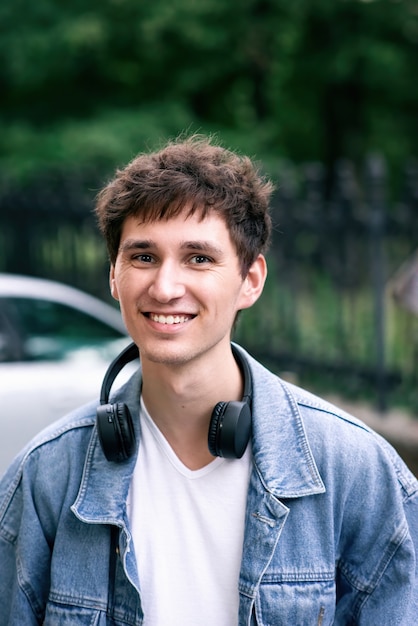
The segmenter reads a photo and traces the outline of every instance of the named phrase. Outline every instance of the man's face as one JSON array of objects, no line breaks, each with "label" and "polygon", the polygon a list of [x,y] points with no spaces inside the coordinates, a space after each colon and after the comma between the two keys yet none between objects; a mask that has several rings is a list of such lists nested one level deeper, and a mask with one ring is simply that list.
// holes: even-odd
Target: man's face
[{"label": "man's face", "polygon": [[128,217],[122,229],[120,246],[115,266],[111,268],[111,290],[113,297],[119,300],[123,317],[128,331],[140,349],[141,359],[164,364],[184,364],[208,354],[221,354],[230,341],[231,330],[237,311],[251,306],[261,293],[265,277],[265,262],[261,255],[250,269],[246,279],[241,277],[239,260],[225,223],[215,212],[202,219],[198,213],[188,217],[185,212],[167,221],[142,222],[136,217]]}]

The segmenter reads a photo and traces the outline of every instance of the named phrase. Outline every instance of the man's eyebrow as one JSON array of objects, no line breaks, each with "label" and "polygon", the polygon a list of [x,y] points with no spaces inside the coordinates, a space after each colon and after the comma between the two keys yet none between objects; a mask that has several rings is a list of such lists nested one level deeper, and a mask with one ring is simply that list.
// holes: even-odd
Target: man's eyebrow
[{"label": "man's eyebrow", "polygon": [[144,250],[156,247],[155,244],[152,240],[147,240],[127,239],[120,245],[119,250],[123,252],[128,252],[132,250],[139,250],[137,249]]},{"label": "man's eyebrow", "polygon": [[[222,251],[214,242],[205,240],[190,240],[188,241],[181,242],[180,249],[185,250],[190,250],[210,253],[216,255],[221,255]],[[155,249],[159,246],[152,240],[126,239],[120,246],[119,251],[122,252],[128,252],[134,250],[148,250]]]},{"label": "man's eyebrow", "polygon": [[222,251],[215,243],[211,241],[199,240],[193,240],[187,241],[181,243],[181,249],[199,251],[204,252],[202,251],[208,252],[215,255],[221,255]]}]

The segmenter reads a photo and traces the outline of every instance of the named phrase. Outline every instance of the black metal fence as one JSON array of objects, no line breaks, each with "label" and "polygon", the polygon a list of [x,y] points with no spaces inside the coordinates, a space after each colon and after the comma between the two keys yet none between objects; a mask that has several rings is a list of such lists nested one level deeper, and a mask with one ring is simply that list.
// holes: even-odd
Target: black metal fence
[{"label": "black metal fence", "polygon": [[36,180],[17,188],[6,181],[0,182],[0,271],[38,276],[62,281],[85,290],[102,298],[108,298],[107,263],[106,252],[100,235],[97,230],[93,213],[94,197],[100,185],[97,174],[93,172],[78,174],[74,172],[67,173],[59,172],[46,172]]},{"label": "black metal fence", "polygon": [[[395,198],[388,190],[390,180],[383,160],[377,156],[368,159],[363,172],[356,171],[352,163],[341,159],[330,175],[319,162],[298,166],[284,162],[277,173],[277,186],[272,209],[275,228],[269,260],[270,271],[265,293],[253,309],[243,314],[237,329],[237,336],[251,351],[277,370],[290,372],[315,386],[328,387],[353,395],[366,394],[383,410],[391,403],[405,404],[418,412],[418,318],[393,297],[400,268],[418,247],[418,163],[412,160],[407,164]],[[96,228],[93,213],[94,196],[102,181],[93,173],[58,173],[45,174],[43,178],[18,189],[3,182],[0,186],[0,271],[47,277],[69,283],[108,300],[108,266],[104,245]]]},{"label": "black metal fence", "polygon": [[352,163],[342,160],[336,164],[331,180],[321,164],[316,163],[297,168],[290,163],[278,173],[278,185],[273,214],[276,225],[270,259],[273,270],[263,307],[271,318],[268,324],[263,314],[252,320],[252,326],[263,320],[253,335],[248,325],[241,329],[242,335],[260,357],[284,370],[305,378],[315,386],[322,385],[352,395],[368,395],[383,412],[389,403],[405,404],[418,411],[418,317],[394,299],[400,269],[418,246],[418,164],[412,160],[407,165],[397,199],[391,201],[388,189],[389,180],[383,159],[376,156],[368,158],[363,172],[356,171]]}]

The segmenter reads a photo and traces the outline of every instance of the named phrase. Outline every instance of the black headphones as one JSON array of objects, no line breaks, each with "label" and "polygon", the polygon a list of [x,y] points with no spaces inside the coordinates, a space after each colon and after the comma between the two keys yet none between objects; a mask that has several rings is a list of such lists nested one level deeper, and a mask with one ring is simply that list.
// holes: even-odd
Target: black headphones
[{"label": "black headphones", "polygon": [[[118,374],[126,364],[139,357],[139,350],[135,344],[131,342],[110,365],[105,375],[100,392],[100,405],[97,409],[96,423],[101,447],[108,461],[119,462],[126,460],[134,453],[136,445],[134,428],[132,418],[127,405],[123,403],[109,404],[108,400],[111,387]],[[212,412],[208,435],[208,445],[210,453],[214,456],[229,458],[241,458],[248,444],[251,433],[251,375],[246,361],[232,343],[232,350],[235,358],[244,376],[244,393],[242,401],[218,402]]]}]

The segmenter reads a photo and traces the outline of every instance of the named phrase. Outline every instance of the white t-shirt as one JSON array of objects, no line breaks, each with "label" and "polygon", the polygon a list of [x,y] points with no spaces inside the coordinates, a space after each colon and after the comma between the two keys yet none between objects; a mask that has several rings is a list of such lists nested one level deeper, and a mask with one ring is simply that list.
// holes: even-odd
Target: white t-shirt
[{"label": "white t-shirt", "polygon": [[141,399],[141,434],[139,454],[129,493],[128,508],[139,575],[142,604],[145,617],[144,626],[230,626],[238,623],[238,581],[242,552],[246,502],[251,463],[250,445],[241,459],[230,459],[217,458],[204,468],[193,471],[183,465],[149,415]]}]

